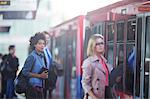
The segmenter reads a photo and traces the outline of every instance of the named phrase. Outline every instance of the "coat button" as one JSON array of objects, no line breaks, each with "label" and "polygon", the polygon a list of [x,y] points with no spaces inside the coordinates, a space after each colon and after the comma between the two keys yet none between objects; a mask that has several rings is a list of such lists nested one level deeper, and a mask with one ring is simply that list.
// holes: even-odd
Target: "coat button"
[{"label": "coat button", "polygon": [[99,90],[99,88],[96,89]]},{"label": "coat button", "polygon": [[97,81],[101,80],[99,79],[98,77]]}]

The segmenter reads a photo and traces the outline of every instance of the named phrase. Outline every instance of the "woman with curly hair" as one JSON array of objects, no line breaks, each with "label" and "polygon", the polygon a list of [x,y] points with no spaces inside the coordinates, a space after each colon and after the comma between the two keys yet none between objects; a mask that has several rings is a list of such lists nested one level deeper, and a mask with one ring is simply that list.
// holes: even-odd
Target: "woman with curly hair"
[{"label": "woman with curly hair", "polygon": [[46,68],[46,63],[44,57],[44,48],[46,44],[46,39],[44,35],[42,34],[44,33],[36,33],[35,35],[30,38],[30,46],[32,49],[32,51],[27,58],[24,64],[22,71],[23,75],[28,77],[29,79],[29,83],[28,81],[29,87],[28,86],[27,90],[25,94],[27,99],[44,99],[43,91],[44,87],[44,82],[46,78],[47,80],[48,76],[48,71],[45,69],[44,71],[43,68]]}]

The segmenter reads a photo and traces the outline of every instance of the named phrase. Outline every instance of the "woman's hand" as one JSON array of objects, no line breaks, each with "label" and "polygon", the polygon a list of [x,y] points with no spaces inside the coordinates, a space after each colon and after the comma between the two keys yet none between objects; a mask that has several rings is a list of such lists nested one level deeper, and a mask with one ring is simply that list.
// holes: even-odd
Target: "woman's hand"
[{"label": "woman's hand", "polygon": [[93,99],[98,99],[94,94],[91,89],[88,93],[92,98]]},{"label": "woman's hand", "polygon": [[47,79],[48,77],[48,71],[46,70],[47,71],[43,71],[40,75],[39,73],[40,77],[40,78]]}]

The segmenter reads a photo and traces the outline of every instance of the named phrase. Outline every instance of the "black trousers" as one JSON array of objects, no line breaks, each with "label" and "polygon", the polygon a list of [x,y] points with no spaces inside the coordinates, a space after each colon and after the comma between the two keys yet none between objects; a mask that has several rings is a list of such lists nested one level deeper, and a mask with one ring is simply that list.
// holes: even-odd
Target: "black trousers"
[{"label": "black trousers", "polygon": [[[52,91],[54,90],[48,89],[44,89],[44,99],[52,99]],[[48,93],[48,98],[47,95],[47,91]]]},{"label": "black trousers", "polygon": [[107,86],[105,88],[105,99],[113,99],[111,92],[111,87]]}]

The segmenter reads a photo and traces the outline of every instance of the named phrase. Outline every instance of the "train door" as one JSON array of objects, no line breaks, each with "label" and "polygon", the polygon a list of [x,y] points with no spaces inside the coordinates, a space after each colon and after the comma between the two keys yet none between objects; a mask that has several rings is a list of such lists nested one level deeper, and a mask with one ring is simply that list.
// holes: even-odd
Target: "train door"
[{"label": "train door", "polygon": [[134,60],[135,56],[134,58],[135,53],[134,55],[135,51],[135,36],[136,22],[136,18],[134,17],[130,18],[129,18],[126,23],[127,27],[126,34],[125,33],[126,37],[126,58],[125,56],[126,62],[125,60],[126,64],[125,62],[126,66],[126,70],[125,77],[126,75],[125,80],[125,88],[126,92],[130,94],[130,95],[134,95],[133,94],[134,85],[133,87],[134,83],[134,68],[133,70],[134,66],[134,62],[135,64]]},{"label": "train door", "polygon": [[76,89],[77,91],[76,86],[76,65],[75,61],[76,63],[76,57],[75,59],[76,53],[76,36],[77,30],[74,30],[70,28],[67,32],[66,39],[66,59],[65,74],[64,72],[65,76],[65,91],[64,89],[65,93],[65,99],[75,99],[76,93]]},{"label": "train door", "polygon": [[[150,71],[150,38],[149,40],[150,36],[150,13],[143,13],[145,14],[141,14],[137,15],[137,52],[136,59],[137,57],[136,66],[140,65],[139,66],[139,68],[136,68],[139,70],[136,70],[136,78],[140,81],[136,82],[135,81],[135,90],[136,92],[136,87],[138,87],[139,86],[140,89],[138,93],[139,93],[139,95],[140,99],[147,98],[145,99],[149,99],[150,97],[150,75],[149,77]],[[138,83],[140,84],[137,86],[136,86]]]},{"label": "train door", "polygon": [[[65,73],[66,60],[65,56],[66,58],[66,34],[65,32],[67,31],[63,31],[59,33],[62,35],[53,39],[54,40],[53,43],[53,52],[54,60],[58,62],[59,60],[59,63],[63,65],[64,71]],[[53,97],[57,99],[64,99],[64,92],[65,88],[64,83],[65,85],[65,81],[64,77],[65,79],[64,75],[62,76],[57,78],[56,89],[55,88]]]},{"label": "train door", "polygon": [[55,39],[55,45],[54,50],[55,56],[54,54],[55,58],[55,62],[56,60],[63,65],[64,69],[63,76],[57,78],[56,88],[54,98],[61,99],[74,99],[76,95],[76,65],[75,61],[76,63],[76,34],[77,30],[73,30],[70,26],[70,28],[66,30],[63,30],[59,33],[62,35],[56,38]]}]

